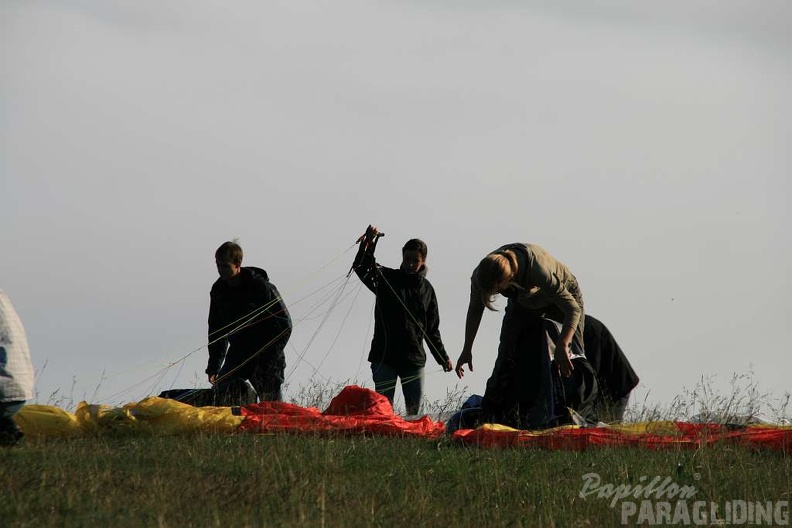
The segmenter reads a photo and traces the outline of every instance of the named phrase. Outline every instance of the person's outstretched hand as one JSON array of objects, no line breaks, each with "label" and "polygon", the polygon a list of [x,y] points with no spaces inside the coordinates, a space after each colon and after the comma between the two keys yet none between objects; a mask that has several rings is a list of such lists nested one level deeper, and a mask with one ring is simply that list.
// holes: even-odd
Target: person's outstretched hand
[{"label": "person's outstretched hand", "polygon": [[554,359],[563,377],[569,377],[573,371],[573,366],[569,357],[569,345],[561,340],[556,343],[554,354]]},{"label": "person's outstretched hand", "polygon": [[464,365],[467,364],[471,372],[473,371],[472,358],[472,352],[468,351],[463,351],[460,355],[458,359],[456,364],[455,371],[458,377],[461,378],[464,376]]}]

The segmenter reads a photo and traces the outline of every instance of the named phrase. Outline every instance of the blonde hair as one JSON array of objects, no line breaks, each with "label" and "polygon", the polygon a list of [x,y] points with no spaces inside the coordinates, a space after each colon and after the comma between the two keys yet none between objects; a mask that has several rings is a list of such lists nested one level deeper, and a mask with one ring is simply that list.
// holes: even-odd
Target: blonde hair
[{"label": "blonde hair", "polygon": [[518,266],[516,255],[511,251],[506,250],[502,252],[495,252],[488,254],[485,258],[481,260],[476,270],[474,277],[474,285],[478,290],[482,301],[486,308],[493,311],[496,311],[492,304],[495,296],[498,292],[497,288],[499,284],[516,272]]}]

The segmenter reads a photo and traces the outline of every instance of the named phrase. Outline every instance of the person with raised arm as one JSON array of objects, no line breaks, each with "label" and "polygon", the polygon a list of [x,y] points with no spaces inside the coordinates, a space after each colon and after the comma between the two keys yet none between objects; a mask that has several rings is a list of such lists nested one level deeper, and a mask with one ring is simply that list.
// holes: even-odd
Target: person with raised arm
[{"label": "person with raised arm", "polygon": [[439,330],[439,310],[435,290],[427,278],[427,244],[418,238],[407,240],[402,249],[402,262],[397,270],[378,265],[373,254],[378,241],[383,234],[374,226],[369,225],[364,234],[358,240],[360,246],[352,268],[366,287],[376,295],[374,333],[368,358],[376,391],[386,396],[393,403],[397,381],[401,381],[407,415],[416,415],[420,413],[423,394],[425,364],[427,358],[423,342],[427,342],[431,355],[444,371],[451,372],[453,365],[445,350]]}]

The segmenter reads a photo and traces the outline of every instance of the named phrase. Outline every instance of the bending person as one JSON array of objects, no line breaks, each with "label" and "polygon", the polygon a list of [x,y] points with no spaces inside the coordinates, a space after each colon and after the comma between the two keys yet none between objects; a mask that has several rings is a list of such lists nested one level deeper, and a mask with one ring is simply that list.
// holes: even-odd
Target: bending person
[{"label": "bending person", "polygon": [[[596,380],[593,370],[583,356],[584,307],[582,294],[577,280],[568,267],[537,244],[516,243],[503,246],[488,254],[473,271],[469,304],[466,319],[464,345],[454,370],[460,378],[464,376],[464,365],[473,370],[472,348],[485,308],[495,311],[492,305],[496,293],[508,298],[502,326],[496,362],[482,401],[483,420],[524,428],[535,428],[567,423],[571,420],[566,406],[584,410],[584,420],[591,422],[596,421],[596,405],[591,404],[597,393]],[[545,318],[562,324],[560,330],[554,333],[554,343],[549,343]],[[573,392],[585,399],[571,405]],[[570,353],[570,346],[576,351],[574,364]]]},{"label": "bending person", "polygon": [[426,356],[423,341],[427,341],[432,357],[449,373],[453,367],[444,347],[439,330],[439,312],[437,298],[433,287],[426,277],[427,269],[426,265],[427,245],[419,239],[408,240],[402,248],[402,262],[398,270],[377,265],[374,255],[376,244],[381,235],[377,228],[370,225],[363,236],[359,238],[360,246],[352,267],[365,286],[376,295],[374,333],[368,358],[370,363],[376,392],[386,396],[393,403],[397,380],[401,380],[407,415],[419,414],[422,402]]}]

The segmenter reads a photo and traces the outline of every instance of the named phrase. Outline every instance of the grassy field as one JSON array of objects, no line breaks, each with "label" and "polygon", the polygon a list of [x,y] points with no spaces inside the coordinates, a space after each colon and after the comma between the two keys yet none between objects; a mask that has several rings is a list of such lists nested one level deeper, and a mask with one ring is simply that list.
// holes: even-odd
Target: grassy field
[{"label": "grassy field", "polygon": [[[718,444],[695,449],[595,448],[579,452],[527,448],[489,449],[464,447],[447,439],[435,440],[390,437],[229,434],[197,434],[170,436],[139,433],[127,435],[109,432],[67,440],[30,438],[20,447],[0,450],[0,527],[94,527],[437,526],[537,526],[574,527],[692,525],[790,525],[788,504],[792,496],[792,461],[789,453]],[[630,414],[634,422],[692,417],[755,416],[773,399],[757,390],[752,379],[737,375],[728,394],[715,393],[706,379],[662,409],[639,404]],[[324,408],[341,386],[314,385],[298,390],[294,404]],[[437,416],[459,408],[464,395],[449,394],[445,401],[428,404],[425,411]],[[789,423],[787,393],[768,415],[773,423]],[[652,481],[661,483],[638,497],[614,497],[613,490],[650,485]],[[695,515],[694,502],[706,505],[705,517]],[[685,489],[686,497],[658,492]],[[772,506],[769,519],[758,514],[757,502],[763,513]]]},{"label": "grassy field", "polygon": [[[0,450],[0,527],[84,526],[146,526],[169,527],[250,526],[620,526],[623,502],[591,494],[581,499],[585,474],[598,473],[602,484],[637,484],[657,477],[696,489],[693,500],[723,504],[727,501],[789,501],[792,484],[792,463],[788,454],[777,452],[758,452],[721,445],[694,450],[651,451],[644,449],[600,448],[579,452],[514,449],[492,450],[462,447],[451,442],[402,438],[336,437],[237,434],[229,435],[149,436],[120,437],[111,435],[64,440],[30,440],[23,447]],[[626,524],[638,524],[634,514]],[[783,525],[784,519],[776,515],[775,522]]]}]

